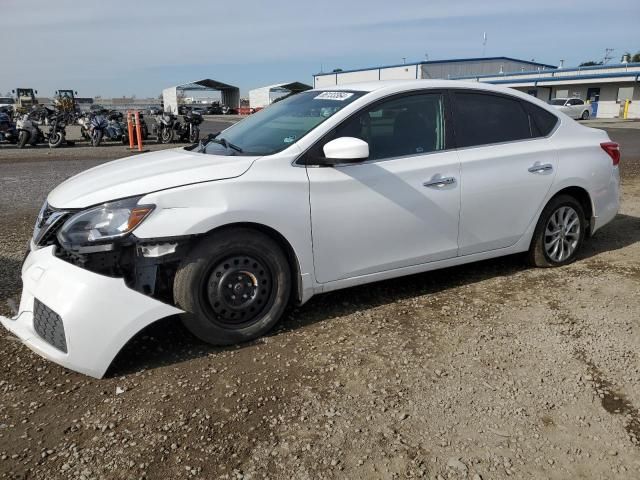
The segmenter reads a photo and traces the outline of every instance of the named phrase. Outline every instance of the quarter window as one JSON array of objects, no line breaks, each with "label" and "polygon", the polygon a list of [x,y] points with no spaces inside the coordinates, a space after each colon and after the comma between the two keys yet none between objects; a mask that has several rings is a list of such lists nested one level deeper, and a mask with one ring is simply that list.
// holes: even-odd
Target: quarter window
[{"label": "quarter window", "polygon": [[455,92],[455,107],[454,114],[457,147],[467,147],[527,139],[532,137],[529,117],[522,106],[519,100],[491,94]]},{"label": "quarter window", "polygon": [[347,120],[337,128],[332,138],[347,137],[354,137],[362,139],[368,143],[370,152],[369,159],[376,160],[411,155],[417,155],[437,151],[444,150],[446,145],[446,124],[444,95],[437,93],[415,94],[393,99],[379,103],[358,113]]},{"label": "quarter window", "polygon": [[535,105],[529,102],[523,102],[531,120],[532,134],[533,137],[543,137],[548,135],[553,131],[559,119],[554,115],[546,110]]}]

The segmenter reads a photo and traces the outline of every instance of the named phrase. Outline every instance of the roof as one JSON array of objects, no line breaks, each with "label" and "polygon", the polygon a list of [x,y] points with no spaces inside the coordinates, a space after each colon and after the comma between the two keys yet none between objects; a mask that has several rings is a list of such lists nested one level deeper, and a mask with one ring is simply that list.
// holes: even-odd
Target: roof
[{"label": "roof", "polygon": [[503,56],[497,57],[478,57],[454,59],[436,60],[415,62],[403,64],[397,64],[377,66],[356,69],[342,70],[338,72],[323,72],[317,73],[313,76],[335,75],[335,74],[356,72],[363,71],[398,67],[422,65],[429,65],[453,63],[473,62],[482,61],[496,61],[500,60],[505,61],[511,61],[549,69],[555,69],[558,67],[551,65],[530,61]]},{"label": "roof", "polygon": [[281,89],[288,90],[294,92],[298,92],[312,89],[313,87],[309,85],[299,82],[292,82],[288,83],[282,83],[265,86],[254,89],[255,90],[270,89],[268,90],[277,89]]},{"label": "roof", "polygon": [[408,80],[389,80],[362,82],[358,82],[324,87],[313,89],[319,91],[349,91],[372,92],[377,90],[388,89],[393,90],[403,86],[405,90],[430,88],[434,89],[457,88],[468,88],[501,91],[513,92],[513,90],[489,83],[470,81],[435,79],[412,79]]},{"label": "roof", "polygon": [[208,90],[212,89],[215,90],[238,90],[238,87],[234,86],[218,81],[211,79],[204,79],[190,82],[172,87],[168,88],[174,88],[182,90]]},{"label": "roof", "polygon": [[[628,63],[624,64],[613,64],[593,66],[583,67],[572,67],[554,68],[553,72],[534,70],[496,74],[472,75],[455,77],[453,78],[458,80],[473,79],[480,79],[494,77],[509,77],[527,75],[544,74],[548,76],[550,74],[571,72],[572,71],[580,72],[607,69],[613,70],[618,69],[623,69],[640,67],[640,63]],[[606,74],[596,74],[593,75],[608,75]]]}]

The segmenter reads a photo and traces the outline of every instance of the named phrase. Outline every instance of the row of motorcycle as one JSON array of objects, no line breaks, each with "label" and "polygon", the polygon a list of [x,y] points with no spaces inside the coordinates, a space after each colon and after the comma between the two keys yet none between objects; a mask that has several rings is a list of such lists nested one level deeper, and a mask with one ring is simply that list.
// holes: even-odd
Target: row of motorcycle
[{"label": "row of motorcycle", "polygon": [[[80,112],[37,106],[27,113],[15,114],[15,122],[11,111],[0,111],[0,141],[16,144],[18,149],[30,145],[34,146],[40,143],[47,143],[51,149],[64,145],[72,145],[75,143],[66,139],[66,128],[71,125],[79,125],[82,137],[95,147],[99,146],[103,141],[113,141],[125,144],[129,143],[128,128],[121,111],[95,108],[87,112]],[[199,126],[203,120],[202,115],[196,111],[189,111],[183,114],[183,123],[172,113],[151,109],[151,114],[155,120],[153,131],[158,143],[170,143],[175,140],[197,144],[200,134]],[[139,113],[141,136],[144,141],[149,139],[149,131],[143,113]]]}]

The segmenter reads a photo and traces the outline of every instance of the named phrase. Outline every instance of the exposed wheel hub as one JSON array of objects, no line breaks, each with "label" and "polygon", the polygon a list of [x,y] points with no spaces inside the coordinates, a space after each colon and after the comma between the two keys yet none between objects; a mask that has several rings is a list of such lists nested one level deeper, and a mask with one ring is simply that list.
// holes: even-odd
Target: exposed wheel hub
[{"label": "exposed wheel hub", "polygon": [[249,321],[260,313],[267,303],[271,293],[271,280],[269,272],[262,261],[248,256],[237,256],[223,260],[215,266],[210,276],[207,289],[207,294],[211,307],[219,321],[230,324],[237,324]]}]

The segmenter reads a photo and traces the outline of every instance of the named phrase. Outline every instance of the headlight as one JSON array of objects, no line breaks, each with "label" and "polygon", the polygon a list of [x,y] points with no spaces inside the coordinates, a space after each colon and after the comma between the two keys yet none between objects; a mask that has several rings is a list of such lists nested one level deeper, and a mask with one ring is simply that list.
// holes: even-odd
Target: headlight
[{"label": "headlight", "polygon": [[134,197],[114,202],[106,203],[100,206],[79,212],[68,219],[58,233],[58,239],[61,244],[83,245],[115,239],[126,235],[136,228],[153,210],[154,205],[137,205],[138,200],[142,197]]}]

